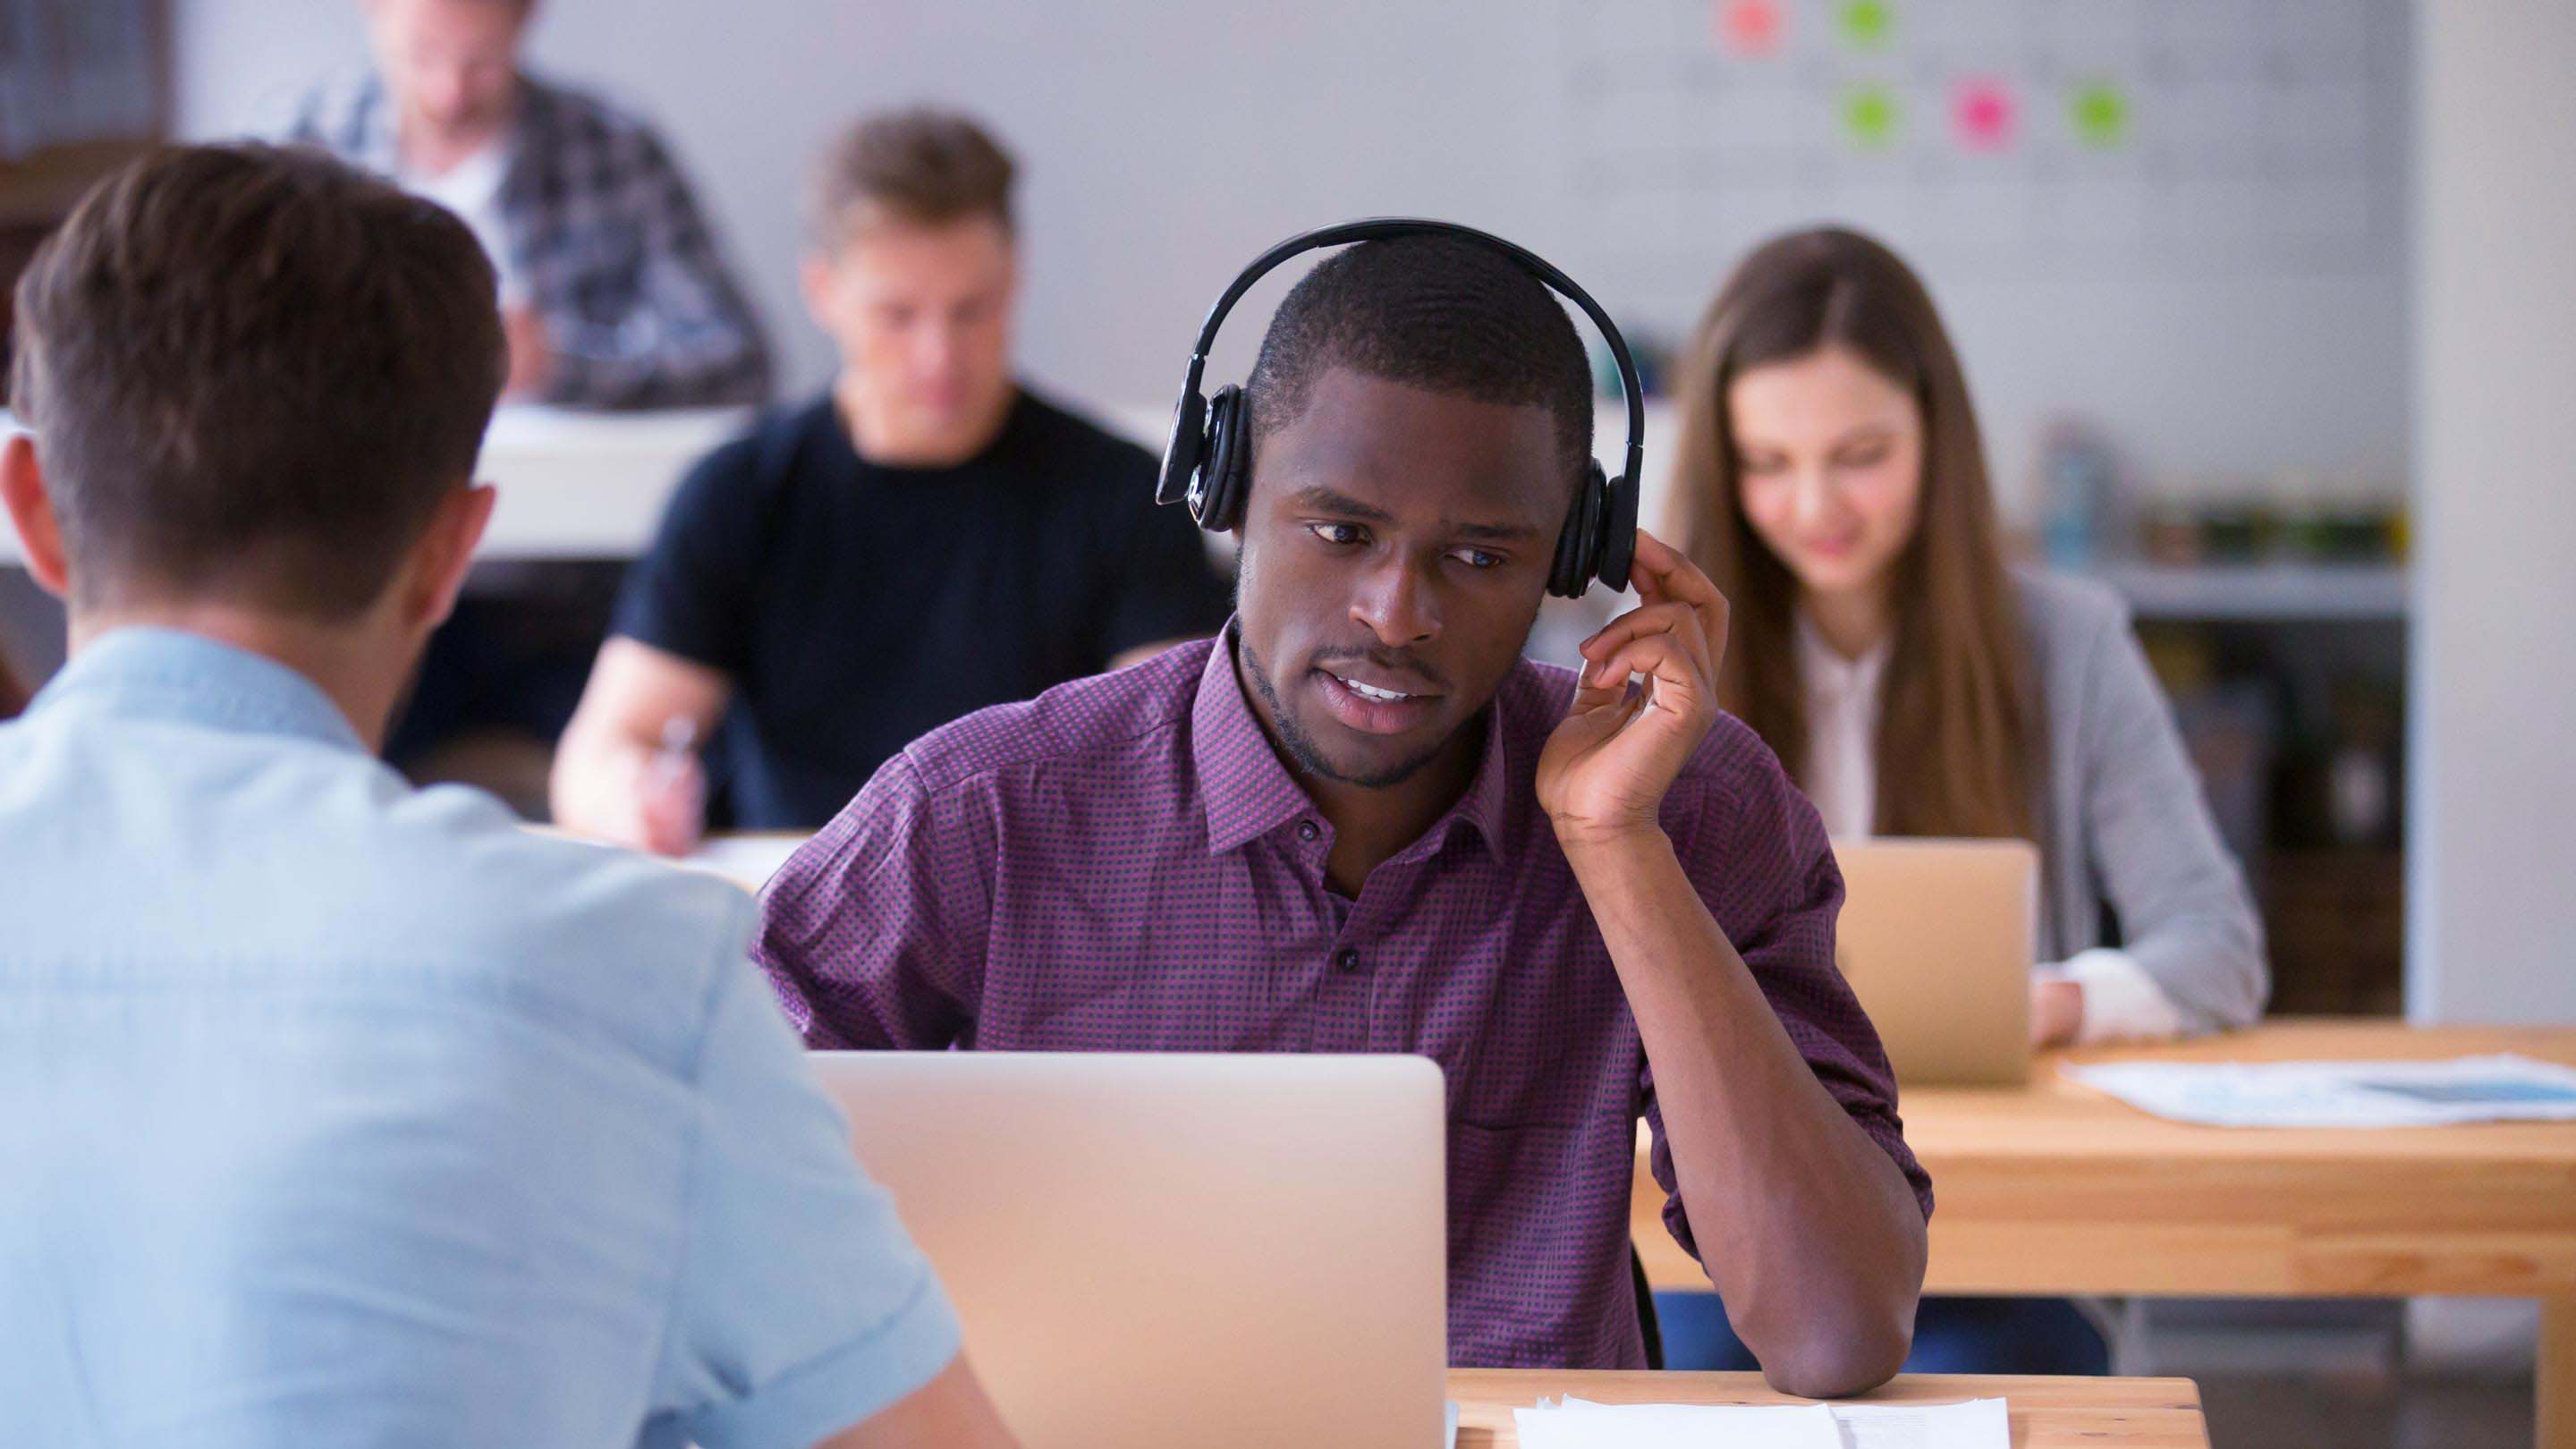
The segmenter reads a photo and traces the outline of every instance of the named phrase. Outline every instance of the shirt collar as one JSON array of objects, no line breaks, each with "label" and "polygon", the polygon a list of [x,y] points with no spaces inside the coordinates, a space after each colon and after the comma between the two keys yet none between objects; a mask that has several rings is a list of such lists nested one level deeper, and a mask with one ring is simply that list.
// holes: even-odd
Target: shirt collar
[{"label": "shirt collar", "polygon": [[29,707],[29,716],[52,709],[95,709],[123,718],[168,720],[236,733],[289,735],[362,752],[366,745],[335,702],[303,674],[276,660],[201,635],[174,629],[140,626],[117,629],[87,645],[46,684]]},{"label": "shirt collar", "polygon": [[[1321,825],[1320,812],[1284,766],[1247,699],[1235,665],[1236,622],[1230,619],[1209,651],[1192,711],[1192,744],[1211,854],[1228,852],[1305,817]],[[1394,858],[1402,860],[1438,846],[1461,825],[1472,829],[1492,855],[1501,856],[1509,775],[1499,697],[1484,710],[1485,747],[1476,774],[1460,800],[1414,844]]]}]

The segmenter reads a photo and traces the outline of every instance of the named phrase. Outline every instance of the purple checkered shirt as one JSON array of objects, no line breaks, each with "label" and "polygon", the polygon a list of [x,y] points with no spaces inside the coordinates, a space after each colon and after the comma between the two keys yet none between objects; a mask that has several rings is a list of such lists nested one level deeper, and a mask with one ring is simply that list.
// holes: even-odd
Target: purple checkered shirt
[{"label": "purple checkered shirt", "polygon": [[[768,885],[756,953],[808,1044],[820,1048],[1393,1052],[1430,1056],[1446,1073],[1450,1355],[1457,1366],[1642,1367],[1643,1345],[1627,1255],[1636,1118],[1650,1122],[1667,1227],[1694,1253],[1644,1052],[1607,949],[1534,792],[1534,762],[1574,688],[1570,670],[1522,661],[1487,710],[1485,754],[1465,796],[1415,843],[1371,872],[1355,901],[1325,883],[1332,829],[1285,769],[1242,695],[1228,650],[1201,640],[1120,672],[1078,681],[933,731],[896,757]],[[1893,1081],[1877,1037],[1831,961],[1841,883],[1816,815],[1750,729],[1722,717],[1666,795],[1660,820],[1709,907],[1822,1084],[1905,1172],[1929,1213],[1930,1183],[1902,1140]]]}]

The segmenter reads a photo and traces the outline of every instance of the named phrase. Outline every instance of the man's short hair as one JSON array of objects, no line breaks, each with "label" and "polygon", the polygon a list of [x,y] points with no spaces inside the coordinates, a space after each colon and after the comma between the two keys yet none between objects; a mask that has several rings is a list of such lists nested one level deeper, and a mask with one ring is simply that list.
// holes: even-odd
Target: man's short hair
[{"label": "man's short hair", "polygon": [[19,343],[10,384],[14,410],[35,435],[81,605],[216,597],[302,617],[343,619],[377,600],[441,499],[468,480],[506,369],[493,270],[471,233],[453,214],[321,155],[248,144],[157,148],[99,183],[40,249],[15,291]]},{"label": "man's short hair", "polygon": [[1578,479],[1592,448],[1593,394],[1588,359],[1572,321],[1552,290],[1518,263],[1485,243],[1453,235],[1416,235],[1366,242],[1347,248],[1314,267],[1292,288],[1273,317],[1246,385],[1255,439],[1266,437],[1303,415],[1317,378],[1333,367],[1485,402],[1543,406],[1553,414],[1562,464]]},{"label": "man's short hair", "polygon": [[1017,170],[1013,159],[981,125],[964,115],[926,107],[878,114],[859,121],[828,148],[813,175],[807,209],[808,244],[827,254],[839,250],[866,222],[881,218],[916,225],[939,227],[975,217],[991,217],[1008,234],[1014,229],[1011,194]]}]

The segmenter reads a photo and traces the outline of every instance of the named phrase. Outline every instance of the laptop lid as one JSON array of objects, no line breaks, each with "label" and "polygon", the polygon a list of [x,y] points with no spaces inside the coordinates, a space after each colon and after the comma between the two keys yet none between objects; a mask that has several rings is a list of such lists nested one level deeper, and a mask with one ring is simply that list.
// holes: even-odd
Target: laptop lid
[{"label": "laptop lid", "polygon": [[955,1301],[976,1369],[1021,1442],[1058,1449],[1123,1449],[1144,1443],[1276,1443],[1424,1449],[1442,1432],[1446,1376],[1443,1078],[1436,1064],[1415,1056],[945,1053],[816,1053],[816,1071],[847,1117],[864,1168],[888,1190]]},{"label": "laptop lid", "polygon": [[1902,1086],[2017,1085],[2029,1076],[2029,993],[2035,957],[2038,859],[2034,846],[2018,840],[1875,839],[1833,842],[1847,891],[1837,928],[1837,961],[1876,1028]]}]

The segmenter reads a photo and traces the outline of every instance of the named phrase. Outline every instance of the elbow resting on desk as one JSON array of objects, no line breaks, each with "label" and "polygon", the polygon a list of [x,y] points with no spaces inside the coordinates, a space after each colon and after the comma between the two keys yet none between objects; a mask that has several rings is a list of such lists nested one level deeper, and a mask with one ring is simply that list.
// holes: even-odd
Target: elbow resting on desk
[{"label": "elbow resting on desk", "polygon": [[1912,1193],[1890,1164],[1885,1174],[1889,1190],[1888,1217],[1842,1237],[1845,1250],[1804,1266],[1775,1262],[1773,1274],[1737,1286],[1744,1308],[1736,1327],[1774,1390],[1807,1398],[1843,1397],[1872,1390],[1897,1375],[1908,1355],[1928,1257],[1928,1227]]},{"label": "elbow resting on desk", "polygon": [[1900,1311],[1812,1315],[1797,1334],[1759,1354],[1765,1380],[1776,1391],[1810,1399],[1843,1398],[1867,1392],[1895,1378],[1910,1350],[1915,1300],[1909,1296]]}]

